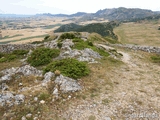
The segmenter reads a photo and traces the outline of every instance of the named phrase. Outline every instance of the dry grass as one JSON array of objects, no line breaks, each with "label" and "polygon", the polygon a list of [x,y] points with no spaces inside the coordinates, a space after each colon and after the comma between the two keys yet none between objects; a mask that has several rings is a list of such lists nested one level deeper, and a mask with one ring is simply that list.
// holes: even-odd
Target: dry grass
[{"label": "dry grass", "polygon": [[0,71],[2,71],[2,70],[14,67],[18,67],[21,66],[22,62],[18,59],[10,62],[6,62],[0,63]]},{"label": "dry grass", "polygon": [[160,24],[160,20],[158,21],[151,21],[149,22],[145,21],[141,23],[124,23],[122,24],[118,27],[114,29],[114,32],[118,35],[119,39],[120,42],[125,43],[133,44],[146,45],[156,46],[160,46],[160,40],[159,42],[160,34],[160,30],[158,30],[158,25]]}]

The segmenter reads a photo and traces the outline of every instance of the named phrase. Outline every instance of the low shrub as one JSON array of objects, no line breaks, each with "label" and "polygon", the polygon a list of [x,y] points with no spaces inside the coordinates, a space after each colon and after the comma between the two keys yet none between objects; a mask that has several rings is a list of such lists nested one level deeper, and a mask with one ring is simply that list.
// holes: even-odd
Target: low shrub
[{"label": "low shrub", "polygon": [[19,56],[27,54],[29,51],[27,50],[14,50],[13,53],[15,55],[21,55]]},{"label": "low shrub", "polygon": [[59,49],[62,47],[62,42],[58,42],[57,45]]},{"label": "low shrub", "polygon": [[4,54],[4,56],[0,58],[0,63],[5,62],[9,62],[16,59],[18,57],[16,55],[12,54]]},{"label": "low shrub", "polygon": [[11,55],[7,55],[7,61],[9,61],[9,62],[16,59],[18,57],[16,55],[10,54]]},{"label": "low shrub", "polygon": [[3,57],[1,58],[0,59],[0,63],[7,62],[7,58]]},{"label": "low shrub", "polygon": [[33,66],[39,66],[49,64],[52,60],[52,58],[54,58],[58,56],[60,52],[60,50],[56,49],[43,48],[39,48],[35,50],[34,50],[28,58],[27,60],[28,62],[29,63]]},{"label": "low shrub", "polygon": [[0,52],[0,57],[1,59],[4,55],[4,54]]},{"label": "low shrub", "polygon": [[54,71],[59,70],[62,74],[71,78],[77,79],[78,78],[85,76],[89,74],[89,69],[86,63],[85,62],[81,62],[75,59],[71,58],[67,58],[65,59],[54,61],[45,67],[47,68],[44,69],[44,73],[51,71],[52,72],[56,72]]},{"label": "low shrub", "polygon": [[160,63],[160,55],[153,55],[155,56],[151,56],[152,61],[156,63]]},{"label": "low shrub", "polygon": [[72,33],[65,33],[61,35],[60,38],[60,39],[64,40],[62,39],[73,39],[77,37]]}]

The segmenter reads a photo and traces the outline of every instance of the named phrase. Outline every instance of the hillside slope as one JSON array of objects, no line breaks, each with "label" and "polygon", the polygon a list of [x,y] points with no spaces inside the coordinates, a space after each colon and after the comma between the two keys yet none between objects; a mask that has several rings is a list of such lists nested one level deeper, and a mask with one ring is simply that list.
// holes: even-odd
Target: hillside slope
[{"label": "hillside slope", "polygon": [[84,26],[75,24],[73,23],[65,25],[62,25],[61,27],[54,31],[55,33],[60,32],[69,32],[73,31],[78,32],[85,32],[94,33],[94,32],[99,34],[105,37],[107,36],[113,38],[113,39],[117,39],[117,36],[114,34],[113,29],[115,27],[119,25],[119,23],[117,22],[111,21],[113,22],[103,23],[95,23],[89,24]]}]

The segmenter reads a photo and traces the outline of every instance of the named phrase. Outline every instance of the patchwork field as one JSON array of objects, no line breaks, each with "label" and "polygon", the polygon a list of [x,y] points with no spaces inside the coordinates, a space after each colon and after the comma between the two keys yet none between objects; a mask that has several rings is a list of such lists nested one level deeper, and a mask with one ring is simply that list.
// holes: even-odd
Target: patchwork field
[{"label": "patchwork field", "polygon": [[[47,17],[35,17],[31,18],[8,18],[4,19],[0,18],[0,28],[2,28],[2,38],[0,38],[0,44],[9,44],[7,43],[16,44],[23,44],[36,41],[42,41],[46,35],[51,34],[53,34],[53,31],[62,25],[71,23],[75,23],[76,18],[74,19],[65,18]],[[106,20],[97,21],[93,20],[95,21],[89,21],[78,23],[79,24],[83,25],[92,23],[101,22],[109,22]]]},{"label": "patchwork field", "polygon": [[118,27],[114,29],[114,32],[118,35],[119,39],[120,42],[125,43],[132,44],[147,45],[156,46],[160,46],[160,30],[158,30],[158,26],[160,25],[160,20],[158,21],[145,21],[138,23],[124,23],[122,24]]}]

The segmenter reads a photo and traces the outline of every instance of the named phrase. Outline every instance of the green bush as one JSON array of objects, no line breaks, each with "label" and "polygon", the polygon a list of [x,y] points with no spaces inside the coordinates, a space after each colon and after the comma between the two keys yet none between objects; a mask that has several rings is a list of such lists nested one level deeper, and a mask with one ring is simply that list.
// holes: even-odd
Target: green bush
[{"label": "green bush", "polygon": [[43,48],[39,48],[35,50],[34,50],[28,58],[27,60],[28,62],[29,63],[33,66],[38,66],[45,65],[51,62],[52,60],[52,58],[54,58],[58,56],[60,52],[60,50],[56,49]]},{"label": "green bush", "polygon": [[54,61],[47,66],[46,67],[44,70],[44,73],[51,71],[52,72],[56,72],[54,71],[58,70],[64,75],[75,79],[79,78],[83,76],[85,76],[89,74],[89,69],[86,63],[85,62],[81,62],[75,59],[71,58],[68,58],[66,59]]},{"label": "green bush", "polygon": [[18,57],[16,55],[12,54],[4,54],[3,57],[0,58],[0,63],[5,62],[9,62],[16,59]]},{"label": "green bush", "polygon": [[44,40],[46,40],[51,36],[49,35],[48,35],[44,37]]},{"label": "green bush", "polygon": [[28,53],[30,51],[26,50],[15,50],[14,49],[13,54],[18,55],[24,55]]},{"label": "green bush", "polygon": [[65,33],[61,35],[60,38],[60,39],[64,40],[62,39],[73,39],[77,37],[72,33]]},{"label": "green bush", "polygon": [[18,57],[16,55],[10,54],[8,55],[7,56],[7,61],[9,61],[9,62],[16,59]]},{"label": "green bush", "polygon": [[1,58],[0,59],[0,63],[5,62],[7,62],[7,58],[3,57]]}]

